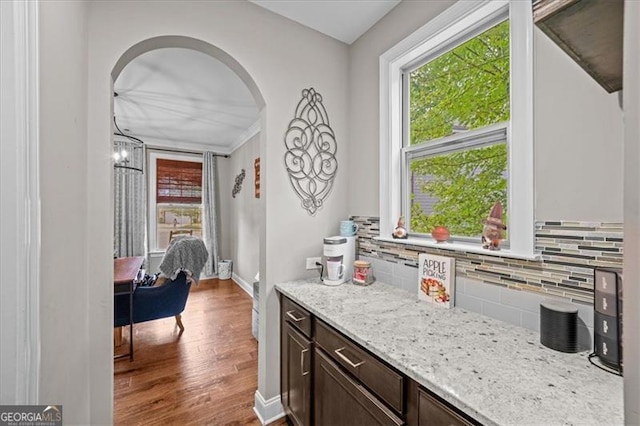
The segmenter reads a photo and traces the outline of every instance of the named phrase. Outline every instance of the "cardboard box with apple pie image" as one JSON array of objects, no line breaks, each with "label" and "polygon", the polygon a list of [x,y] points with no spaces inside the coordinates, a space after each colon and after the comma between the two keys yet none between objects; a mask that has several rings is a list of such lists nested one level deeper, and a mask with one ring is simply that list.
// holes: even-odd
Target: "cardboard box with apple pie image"
[{"label": "cardboard box with apple pie image", "polygon": [[454,306],[455,285],[455,259],[447,257],[428,254],[420,254],[418,259],[419,277],[418,292],[419,298],[435,305],[441,306],[445,308],[449,308]]}]

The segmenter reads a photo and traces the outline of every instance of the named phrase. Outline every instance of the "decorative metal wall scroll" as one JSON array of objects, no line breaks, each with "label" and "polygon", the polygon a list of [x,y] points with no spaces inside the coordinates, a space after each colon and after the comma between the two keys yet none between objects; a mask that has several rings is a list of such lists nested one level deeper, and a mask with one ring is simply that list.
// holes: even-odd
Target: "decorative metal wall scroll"
[{"label": "decorative metal wall scroll", "polygon": [[285,135],[285,145],[287,150],[284,159],[289,178],[295,192],[302,201],[302,206],[311,215],[315,214],[331,191],[338,167],[336,156],[337,146],[334,133],[330,125],[327,113],[322,103],[322,96],[312,88],[302,90],[302,98],[296,107],[295,116],[289,125]]},{"label": "decorative metal wall scroll", "polygon": [[238,174],[235,178],[235,183],[232,192],[232,197],[235,198],[237,194],[241,191],[243,181],[245,177],[245,169],[242,169],[240,174]]}]

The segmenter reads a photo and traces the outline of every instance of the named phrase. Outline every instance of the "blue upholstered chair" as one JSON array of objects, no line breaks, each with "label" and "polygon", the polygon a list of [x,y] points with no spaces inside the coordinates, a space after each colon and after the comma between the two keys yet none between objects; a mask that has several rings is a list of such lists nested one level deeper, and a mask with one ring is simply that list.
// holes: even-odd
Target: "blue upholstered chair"
[{"label": "blue upholstered chair", "polygon": [[[177,324],[181,331],[185,331],[181,319],[181,314],[184,310],[189,293],[191,283],[184,272],[180,272],[176,278],[163,284],[164,285],[146,287],[142,286],[137,287],[133,295],[133,320],[134,324],[152,320],[175,316]],[[116,296],[114,307],[114,327],[118,327],[129,325],[130,320],[129,315],[129,295]]]}]

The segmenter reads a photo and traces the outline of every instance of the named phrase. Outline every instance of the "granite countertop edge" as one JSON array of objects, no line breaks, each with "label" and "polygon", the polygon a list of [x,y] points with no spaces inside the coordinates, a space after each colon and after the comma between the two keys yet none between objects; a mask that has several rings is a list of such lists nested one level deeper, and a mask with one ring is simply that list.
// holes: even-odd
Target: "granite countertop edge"
[{"label": "granite countertop edge", "polygon": [[[389,350],[383,342],[385,335],[378,339],[373,334],[363,337],[367,332],[355,325],[353,314],[344,315],[348,308],[342,309],[333,314],[323,303],[349,303],[338,302],[339,294],[346,292],[354,293],[366,299],[370,293],[369,288],[346,283],[336,287],[329,287],[321,284],[320,279],[305,279],[275,284],[276,289],[299,304],[320,319],[336,329],[418,383],[431,391],[476,420],[486,425],[515,424],[523,424],[520,420],[501,413],[497,415],[493,413],[490,405],[467,403],[464,387],[456,382],[440,378],[437,370],[424,372],[424,359],[419,365],[412,361],[416,360],[393,347]],[[385,300],[389,306],[381,315],[392,313],[394,308],[399,302],[403,310],[413,314],[417,311],[424,315],[450,320],[454,318],[460,321],[480,321],[488,326],[512,335],[519,345],[526,345],[526,350],[540,351],[543,357],[548,356],[556,365],[559,361],[554,358],[571,361],[570,368],[583,363],[588,363],[586,353],[574,354],[563,354],[541,346],[537,333],[458,308],[446,310],[430,306],[409,293],[383,283],[376,282],[372,288],[375,297],[381,295],[388,296]],[[593,373],[610,384],[619,385],[619,409],[611,412],[618,413],[619,418],[609,418],[609,424],[623,424],[622,393],[622,378],[595,370],[587,374]],[[566,419],[560,412],[557,416],[546,413],[544,418],[536,417],[538,421],[548,424],[601,424],[601,419],[578,418]],[[360,307],[358,314],[365,328],[381,309],[369,311],[364,307]],[[393,335],[406,348],[406,344],[410,345],[411,336],[402,335],[402,331],[396,327]],[[322,300],[314,298],[310,292],[319,293],[326,298],[336,297],[336,300]],[[586,400],[582,407],[599,402]],[[463,352],[464,341],[456,347]],[[504,399],[517,399],[518,395],[514,395],[510,398],[503,395]],[[544,408],[543,401],[533,401],[537,404]],[[522,399],[530,397],[523,392]]]}]

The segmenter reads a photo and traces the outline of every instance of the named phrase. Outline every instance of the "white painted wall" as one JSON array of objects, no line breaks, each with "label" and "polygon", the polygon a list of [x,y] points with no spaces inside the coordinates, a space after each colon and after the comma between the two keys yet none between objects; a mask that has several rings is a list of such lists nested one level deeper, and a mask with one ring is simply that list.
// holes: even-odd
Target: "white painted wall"
[{"label": "white painted wall", "polygon": [[[536,28],[534,40],[535,64],[534,79],[535,113],[534,120],[536,211],[536,220],[563,220],[622,221],[622,115],[617,96],[608,94],[602,89],[564,53]],[[380,55],[452,4],[453,2],[405,2],[401,3],[350,47],[350,119],[352,123],[353,142],[350,146],[350,156],[359,160],[349,169],[349,214],[379,216],[379,153],[378,108],[379,102],[378,59]]]},{"label": "white painted wall", "polygon": [[433,2],[413,2],[403,1],[393,9],[366,33],[350,46],[349,57],[349,110],[351,126],[352,142],[349,146],[349,157],[358,161],[349,165],[349,215],[379,216],[379,56],[456,2],[454,0]]},{"label": "white painted wall", "polygon": [[[95,254],[88,251],[87,182],[87,66],[88,62],[87,3],[70,2],[39,2],[40,46],[40,165],[42,212],[41,303],[40,315],[42,355],[41,359],[40,404],[63,404],[65,424],[93,424],[90,386],[92,370],[106,371],[112,363],[110,341],[105,342],[105,358],[92,359],[90,348],[90,319],[94,316],[89,303],[92,285],[104,286],[105,291],[112,291],[107,280],[95,279],[94,271],[89,270],[88,259]],[[103,402],[109,412],[110,392],[106,392]],[[104,232],[112,233],[110,223],[104,223]],[[104,315],[108,311],[111,319],[113,313],[112,308],[105,306]],[[106,388],[111,385],[111,379],[106,377]]]},{"label": "white painted wall", "polygon": [[2,95],[0,99],[0,236],[0,270],[4,271],[0,284],[0,405],[36,404],[39,400],[40,336],[40,234],[39,151],[38,56],[37,3],[12,0],[0,2],[0,84]]},{"label": "white painted wall", "polygon": [[[0,31],[2,31],[0,39],[0,81],[3,93],[0,99],[0,133],[2,140],[0,147],[0,217],[0,231],[3,237],[0,241],[0,266],[3,270],[18,269],[20,260],[15,248],[21,238],[18,230],[23,226],[19,223],[21,212],[17,207],[21,200],[20,193],[22,191],[16,178],[18,171],[17,161],[20,157],[19,151],[20,147],[18,139],[18,118],[16,108],[19,94],[16,83],[18,78],[14,69],[18,61],[19,53],[14,48],[19,24],[12,19],[16,5],[12,2],[2,2],[0,6]],[[19,388],[18,366],[26,348],[20,344],[19,336],[21,324],[20,305],[24,303],[23,297],[17,284],[3,278],[0,282],[0,319],[3,326],[0,330],[0,372],[2,380],[0,387],[0,403],[11,404],[26,400],[24,389]],[[6,206],[16,206],[14,209]]]},{"label": "white painted wall", "polygon": [[623,133],[622,110],[619,105],[617,93],[609,94],[600,86],[548,37],[536,28],[534,35],[534,96],[536,213],[535,220],[569,220],[622,222],[623,177]]},{"label": "white painted wall", "polygon": [[[227,204],[229,209],[228,227],[229,239],[229,254],[227,258],[233,260],[233,272],[241,282],[251,285],[256,274],[259,270],[259,205],[260,199],[254,197],[254,160],[260,156],[259,134],[251,138],[233,153],[230,159],[226,160],[228,164],[227,182],[221,189],[223,204]],[[241,190],[233,199],[232,192],[235,181],[235,177],[240,173],[243,168],[246,174]]]},{"label": "white painted wall", "polygon": [[[338,221],[347,216],[348,138],[347,82],[348,50],[346,45],[294,23],[247,2],[91,2],[89,17],[89,128],[87,173],[71,174],[75,179],[88,181],[88,250],[91,280],[87,280],[89,291],[89,338],[78,346],[86,349],[88,342],[92,361],[89,384],[74,380],[75,384],[91,394],[91,423],[108,423],[112,420],[111,403],[112,294],[110,288],[112,274],[111,249],[111,194],[110,134],[111,72],[118,59],[133,45],[147,39],[163,35],[181,35],[203,40],[221,49],[237,60],[252,77],[266,102],[261,118],[260,148],[264,198],[260,198],[261,241],[260,245],[261,305],[259,365],[259,392],[265,401],[279,395],[278,305],[273,289],[273,283],[305,276],[304,258],[321,253],[321,238],[338,231]],[[283,136],[303,89],[313,87],[322,94],[338,141],[338,159],[341,165],[334,190],[321,211],[314,217],[308,216],[290,187],[283,164],[284,150]]]},{"label": "white painted wall", "polygon": [[638,77],[640,70],[640,3],[635,1],[625,0],[623,88],[624,86],[624,121],[625,125],[624,144],[624,235],[625,242],[623,294],[624,298],[624,333],[623,341],[625,424],[630,425],[640,424],[640,365],[637,361],[640,357],[640,280],[640,269],[638,261],[640,257],[640,170],[638,166],[640,162],[640,84]]}]

